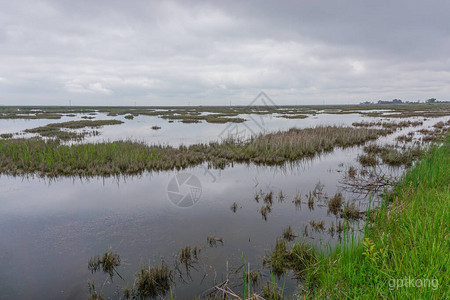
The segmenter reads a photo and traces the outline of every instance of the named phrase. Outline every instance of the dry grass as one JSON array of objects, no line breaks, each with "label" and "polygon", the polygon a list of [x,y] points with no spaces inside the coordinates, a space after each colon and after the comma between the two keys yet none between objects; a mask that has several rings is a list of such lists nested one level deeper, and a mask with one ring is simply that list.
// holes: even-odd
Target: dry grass
[{"label": "dry grass", "polygon": [[362,166],[369,167],[373,167],[379,164],[376,156],[372,154],[361,154],[359,155],[358,156],[358,160]]},{"label": "dry grass", "polygon": [[375,144],[371,144],[364,147],[364,151],[368,154],[358,156],[360,163],[364,166],[373,166],[371,160],[377,160],[376,156],[379,156],[381,158],[382,162],[390,166],[411,166],[413,162],[422,156],[426,149],[417,144],[408,147],[404,146],[405,147],[398,148],[392,145],[379,146]]},{"label": "dry grass", "polygon": [[[93,132],[85,131],[81,132],[67,131],[61,130],[64,129],[73,130],[85,128],[96,128],[101,127],[107,125],[116,125],[124,123],[118,120],[83,120],[81,121],[73,121],[58,123],[52,123],[45,126],[29,129],[24,130],[24,132],[29,133],[36,133],[43,137],[48,137],[57,138],[63,140],[80,139]],[[96,134],[94,130],[94,134]]]},{"label": "dry grass", "polygon": [[235,162],[239,162],[272,165],[281,165],[288,161],[293,161],[325,151],[329,151],[336,147],[348,147],[361,144],[368,140],[376,139],[380,135],[388,134],[387,130],[365,129],[359,129],[344,127],[328,126],[304,129],[293,129],[257,136],[245,142],[227,140],[219,143],[200,144],[175,148],[168,146],[148,146],[142,143],[123,141],[105,143],[74,145],[61,145],[56,141],[36,139],[24,139],[0,140],[0,173],[6,173],[16,175],[34,173],[47,176],[74,175],[92,176],[97,175],[103,176],[125,174],[137,174],[147,171],[181,169],[207,162],[216,168],[222,168]]}]

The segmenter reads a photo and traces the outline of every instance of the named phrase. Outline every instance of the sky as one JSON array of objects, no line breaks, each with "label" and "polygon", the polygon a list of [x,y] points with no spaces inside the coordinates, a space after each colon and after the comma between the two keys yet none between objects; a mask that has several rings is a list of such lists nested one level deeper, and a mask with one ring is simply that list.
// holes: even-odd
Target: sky
[{"label": "sky", "polygon": [[54,0],[12,1],[0,0],[0,105],[129,105],[247,105],[263,90],[277,104],[347,104],[369,101],[399,99],[411,101],[424,100],[432,97],[450,101],[450,1],[383,0],[357,1],[196,1],[192,0],[176,1]]}]

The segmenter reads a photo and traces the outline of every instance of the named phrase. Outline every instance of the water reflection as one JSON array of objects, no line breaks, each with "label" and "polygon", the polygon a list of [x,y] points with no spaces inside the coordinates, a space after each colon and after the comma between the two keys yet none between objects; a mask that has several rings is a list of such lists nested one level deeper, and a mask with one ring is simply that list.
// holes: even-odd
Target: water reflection
[{"label": "water reflection", "polygon": [[[336,243],[348,224],[341,216],[341,209],[330,213],[329,201],[338,193],[342,193],[343,205],[353,203],[358,211],[366,210],[368,200],[350,191],[343,189],[341,180],[349,167],[356,164],[357,154],[361,152],[361,147],[354,147],[321,154],[314,158],[272,167],[241,164],[222,170],[209,169],[204,165],[182,171],[197,177],[202,190],[194,205],[181,207],[173,204],[169,196],[171,180],[180,174],[174,171],[154,172],[131,177],[91,178],[60,178],[52,180],[30,176],[25,178],[0,176],[0,269],[9,271],[0,273],[0,284],[4,298],[32,298],[36,295],[45,295],[50,299],[87,297],[87,279],[93,276],[87,268],[88,259],[112,247],[124,259],[120,271],[125,281],[122,286],[132,283],[135,273],[141,263],[154,264],[163,260],[177,272],[174,294],[190,298],[204,293],[209,287],[226,282],[231,289],[239,284],[240,277],[232,274],[241,268],[243,253],[245,259],[260,276],[260,285],[270,278],[270,272],[262,266],[262,257],[272,249],[275,240],[290,226],[292,235],[320,246]],[[114,140],[130,134],[133,139],[144,139],[148,142],[181,143],[192,143],[214,139],[225,125],[168,123],[164,120],[138,117],[124,125],[102,128],[102,138]],[[267,122],[267,128],[307,127],[324,122],[331,122],[326,115],[318,115],[316,119],[312,117],[302,120],[289,120],[274,118]],[[296,293],[297,281],[288,273],[285,295]],[[189,245],[191,250],[197,247],[197,254],[189,261],[180,257],[181,251]],[[353,115],[331,115],[344,124],[353,122],[361,117]],[[181,190],[183,178],[177,181],[179,195],[187,195],[196,184],[186,184],[187,190]],[[105,295],[115,296],[116,284],[122,284],[115,281],[104,288]],[[409,128],[377,141],[383,143],[393,141],[396,137],[413,129]],[[384,172],[398,176],[402,170],[382,167]],[[162,126],[157,132],[147,131],[145,126]],[[359,230],[363,224],[355,220],[353,230]],[[105,277],[95,274],[96,282],[103,282]],[[426,121],[423,126],[434,124],[435,120]],[[264,218],[261,207],[266,209]],[[146,122],[144,127],[138,122]]]}]

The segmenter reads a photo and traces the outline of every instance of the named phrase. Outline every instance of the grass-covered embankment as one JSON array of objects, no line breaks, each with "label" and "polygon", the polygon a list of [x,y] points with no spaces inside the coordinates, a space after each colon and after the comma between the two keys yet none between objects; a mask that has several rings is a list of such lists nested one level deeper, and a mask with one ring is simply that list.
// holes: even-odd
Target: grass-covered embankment
[{"label": "grass-covered embankment", "polygon": [[424,158],[408,171],[390,194],[387,203],[373,214],[373,223],[366,228],[365,240],[358,242],[350,238],[328,254],[324,254],[309,268],[307,277],[308,295],[312,298],[356,298],[375,299],[379,298],[396,299],[446,299],[450,297],[449,285],[450,247],[449,231],[450,209],[450,192],[449,188],[450,176],[449,162],[450,158],[450,139],[448,135],[442,147],[436,146],[427,152]]},{"label": "grass-covered embankment", "polygon": [[186,168],[206,162],[215,167],[224,167],[235,162],[266,164],[270,165],[281,164],[287,161],[294,161],[304,157],[312,156],[323,151],[330,151],[336,147],[348,147],[361,144],[392,132],[386,129],[374,129],[328,126],[300,129],[293,129],[267,134],[262,134],[247,141],[226,140],[222,142],[175,147],[167,146],[148,146],[142,143],[126,141],[93,144],[61,145],[58,141],[37,139],[14,139],[0,140],[0,173],[16,175],[35,173],[48,176],[75,175],[91,176],[100,175],[138,174],[144,171],[154,171]]}]

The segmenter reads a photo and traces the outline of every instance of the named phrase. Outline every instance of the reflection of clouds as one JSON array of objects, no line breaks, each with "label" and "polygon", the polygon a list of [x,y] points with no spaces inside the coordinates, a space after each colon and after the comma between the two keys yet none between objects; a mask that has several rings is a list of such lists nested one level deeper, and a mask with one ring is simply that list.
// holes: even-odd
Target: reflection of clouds
[{"label": "reflection of clouds", "polygon": [[[260,133],[289,129],[293,127],[304,128],[322,125],[346,125],[350,126],[352,123],[361,119],[360,114],[346,114],[342,115],[334,114],[318,114],[314,118],[311,114],[305,119],[291,119],[279,118],[268,115],[255,115],[242,115],[237,117],[243,117],[249,120],[243,123],[234,123],[216,124],[206,122],[187,124],[177,121],[170,123],[166,120],[152,116],[139,116],[132,120],[124,120],[126,123],[119,125],[105,126],[100,130],[102,135],[94,137],[89,137],[85,140],[89,142],[108,140],[112,141],[127,139],[143,141],[149,144],[160,144],[176,146],[181,144],[188,145],[199,143],[207,143],[213,141],[220,141],[229,137],[245,139]],[[155,131],[150,128],[154,125],[162,126],[161,130]],[[252,119],[259,121],[260,123],[255,123]],[[262,116],[263,122],[260,122]]]}]

